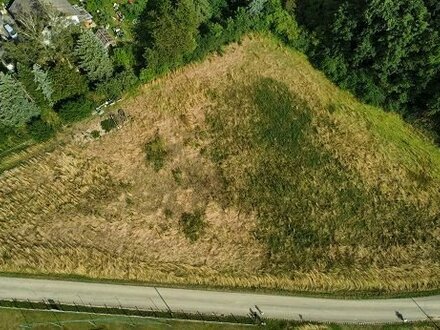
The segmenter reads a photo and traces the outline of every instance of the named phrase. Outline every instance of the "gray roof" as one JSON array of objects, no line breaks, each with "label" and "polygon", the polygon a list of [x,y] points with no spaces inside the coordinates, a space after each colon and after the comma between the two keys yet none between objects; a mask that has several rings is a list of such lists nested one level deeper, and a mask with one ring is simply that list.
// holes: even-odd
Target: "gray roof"
[{"label": "gray roof", "polygon": [[116,44],[115,39],[111,36],[107,30],[103,29],[98,29],[95,34],[101,42],[106,48],[110,46],[110,45],[114,45]]},{"label": "gray roof", "polygon": [[20,15],[20,13],[28,12],[28,13],[36,10],[44,8],[43,5],[49,6],[66,16],[80,15],[79,11],[74,7],[66,0],[16,0],[9,6],[9,11],[15,16]]}]

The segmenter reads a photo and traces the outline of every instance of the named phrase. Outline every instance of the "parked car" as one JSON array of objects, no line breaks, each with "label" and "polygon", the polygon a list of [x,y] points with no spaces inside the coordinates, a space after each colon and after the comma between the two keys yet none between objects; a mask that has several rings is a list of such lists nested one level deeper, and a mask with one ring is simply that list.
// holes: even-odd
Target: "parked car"
[{"label": "parked car", "polygon": [[16,39],[18,36],[17,32],[14,30],[12,26],[8,24],[4,24],[3,26],[6,31],[11,39]]}]

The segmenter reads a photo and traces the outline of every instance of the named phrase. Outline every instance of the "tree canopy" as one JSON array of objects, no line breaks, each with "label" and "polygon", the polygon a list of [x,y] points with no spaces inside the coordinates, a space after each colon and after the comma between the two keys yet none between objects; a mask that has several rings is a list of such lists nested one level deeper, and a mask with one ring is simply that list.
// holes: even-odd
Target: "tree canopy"
[{"label": "tree canopy", "polygon": [[144,54],[148,70],[155,72],[162,72],[183,63],[185,57],[193,52],[197,45],[196,40],[199,25],[198,16],[193,0],[184,0],[175,2],[170,0],[149,0],[145,9],[143,17],[143,23],[138,27],[139,33],[142,37],[142,43],[144,46]]},{"label": "tree canopy", "polygon": [[435,89],[439,87],[440,59],[439,10],[437,2],[430,0],[361,0],[315,0],[309,1],[301,0],[298,5],[298,19],[318,39],[317,46],[311,46],[309,53],[316,64],[322,68],[333,79],[345,87],[353,90],[367,101],[409,115],[419,112],[430,113],[429,107],[435,105]]},{"label": "tree canopy", "polygon": [[84,76],[83,76],[77,71],[73,68],[69,67],[69,65],[65,63],[57,63],[54,67],[49,70],[49,78],[52,82],[53,91],[52,98],[53,102],[56,103],[62,100],[86,93],[88,89],[87,82]]},{"label": "tree canopy", "polygon": [[37,85],[37,89],[41,91],[49,105],[52,106],[53,104],[52,94],[53,94],[52,82],[48,76],[48,72],[47,71],[43,71],[41,67],[37,64],[34,64],[33,68],[34,80]]},{"label": "tree canopy", "polygon": [[[47,7],[44,13],[32,12],[18,19],[19,42],[4,42],[4,61],[18,65],[17,77],[27,95],[41,108],[53,107],[58,109],[78,95],[85,95],[95,102],[104,96],[124,93],[126,89],[118,86],[118,78],[130,82],[129,87],[138,79],[146,81],[193,60],[200,60],[211,51],[220,51],[224,44],[240,40],[241,36],[250,30],[271,31],[285,44],[304,50],[315,65],[342,87],[350,90],[367,102],[400,112],[408,118],[415,118],[440,132],[440,6],[437,0],[139,0],[132,4],[122,4],[119,10],[126,18],[119,17],[112,28],[128,26],[123,35],[130,35],[109,52],[93,32],[80,26],[67,26]],[[99,26],[109,24],[114,14],[113,2],[105,0],[92,0],[86,4],[88,10],[94,13]]]},{"label": "tree canopy", "polygon": [[90,81],[101,81],[107,79],[112,75],[113,67],[107,51],[104,46],[95,34],[92,31],[88,30],[81,34],[77,42],[77,45],[75,49],[75,54],[78,60],[79,65],[86,73]]},{"label": "tree canopy", "polygon": [[40,111],[32,99],[30,99],[21,83],[11,76],[11,75],[0,72],[0,125],[16,127],[24,125],[33,117],[39,115]]}]

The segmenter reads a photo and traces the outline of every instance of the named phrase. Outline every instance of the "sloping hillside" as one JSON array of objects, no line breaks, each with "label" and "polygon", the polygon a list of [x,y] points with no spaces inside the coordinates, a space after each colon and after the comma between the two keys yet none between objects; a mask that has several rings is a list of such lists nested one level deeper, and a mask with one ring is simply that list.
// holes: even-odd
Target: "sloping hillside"
[{"label": "sloping hillside", "polygon": [[99,128],[99,119],[79,125],[69,138],[65,136],[56,150],[43,154],[0,176],[0,271],[11,272],[75,274],[98,278],[130,279],[154,282],[318,291],[388,291],[426,290],[440,287],[440,151],[397,116],[360,103],[347,93],[340,91],[319,72],[313,69],[303,55],[285,48],[268,38],[253,36],[202,63],[190,66],[142,88],[137,95],[120,105],[131,118],[122,128],[99,137],[91,132]]}]

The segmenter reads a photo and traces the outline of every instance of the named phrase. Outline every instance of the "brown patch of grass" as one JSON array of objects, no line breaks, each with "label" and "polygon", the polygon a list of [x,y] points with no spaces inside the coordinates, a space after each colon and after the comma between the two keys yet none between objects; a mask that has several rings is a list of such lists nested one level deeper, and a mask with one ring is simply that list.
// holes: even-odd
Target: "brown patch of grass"
[{"label": "brown patch of grass", "polygon": [[[435,241],[407,243],[373,251],[357,243],[355,254],[351,245],[338,242],[321,251],[328,259],[353,258],[354,266],[325,268],[316,254],[316,267],[267,269],[268,245],[256,238],[258,213],[235,205],[226,189],[230,183],[224,179],[234,177],[236,187],[246,186],[246,176],[254,164],[250,160],[263,154],[252,154],[245,148],[235,150],[237,157],[228,157],[220,169],[208,156],[212,141],[207,133],[206,114],[209,109],[220,111],[225,106],[224,91],[238,85],[248,86],[259,77],[272,78],[288,86],[289,91],[300,96],[311,111],[312,145],[329,153],[364,189],[377,189],[384,198],[425,210],[434,220],[430,225],[432,236],[440,237],[440,227],[436,217],[439,213],[440,153],[396,116],[383,115],[379,121],[376,116],[378,110],[363,106],[348,94],[340,91],[309,65],[303,55],[285,49],[269,39],[250,37],[243,41],[242,46],[232,45],[223,56],[213,56],[205,62],[187,67],[143,87],[137,96],[123,103],[124,109],[133,119],[121,129],[112,131],[96,140],[84,140],[63,136],[64,145],[51,152],[41,153],[21,166],[0,174],[0,270],[10,272],[39,272],[86,275],[97,278],[131,279],[164,283],[312,291],[360,291],[389,292],[433,289],[440,285],[440,265],[432,248],[439,245]],[[145,144],[152,140],[157,132],[166,143],[167,159],[158,173],[145,162]],[[193,242],[186,238],[179,222],[183,213],[193,213],[198,210],[205,210],[203,235]],[[332,211],[315,206],[323,224],[335,218],[337,206]],[[352,223],[347,223],[346,230],[338,232],[342,240],[349,240],[352,234],[370,230],[365,227],[350,230]],[[316,189],[327,189],[323,184],[327,172],[317,170],[313,184]],[[76,126],[77,131],[93,130],[99,127],[99,118]],[[242,128],[241,116],[231,116],[231,130]],[[366,224],[380,230],[380,221],[391,221],[389,217]],[[252,112],[247,102],[235,111]],[[374,199],[368,199],[370,205],[364,209],[375,212]],[[341,187],[348,187],[349,183],[341,181]],[[426,229],[414,228],[415,232]]]}]

